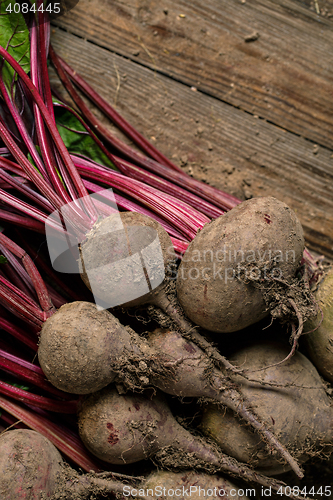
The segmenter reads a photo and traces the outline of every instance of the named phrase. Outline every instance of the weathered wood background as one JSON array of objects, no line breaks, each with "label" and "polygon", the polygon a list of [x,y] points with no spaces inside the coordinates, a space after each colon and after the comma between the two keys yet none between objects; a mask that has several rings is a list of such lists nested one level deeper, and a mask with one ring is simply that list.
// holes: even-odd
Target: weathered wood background
[{"label": "weathered wood background", "polygon": [[243,198],[271,194],[284,201],[296,210],[304,228],[308,247],[333,258],[333,20],[307,8],[306,2],[290,0],[145,0],[80,0],[73,10],[53,22],[52,43],[57,52],[91,83],[127,119],[162,151],[194,176]]}]

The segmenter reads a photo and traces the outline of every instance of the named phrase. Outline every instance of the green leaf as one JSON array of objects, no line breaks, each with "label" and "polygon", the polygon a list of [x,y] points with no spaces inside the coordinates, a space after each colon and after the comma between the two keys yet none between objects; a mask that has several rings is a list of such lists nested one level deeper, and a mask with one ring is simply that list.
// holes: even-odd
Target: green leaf
[{"label": "green leaf", "polygon": [[92,138],[87,134],[77,133],[80,132],[86,132],[85,129],[78,119],[69,111],[57,106],[55,108],[55,114],[57,126],[65,145],[70,153],[84,155],[96,162],[116,170],[114,165],[96,144]]},{"label": "green leaf", "polygon": [[15,382],[12,382],[7,380],[7,381],[4,382],[6,383],[13,386],[14,387],[27,391],[31,390],[30,389],[29,387],[23,384]]},{"label": "green leaf", "polygon": [[[30,70],[30,49],[29,32],[23,16],[19,10],[18,14],[14,12],[14,5],[22,5],[14,0],[0,0],[0,45],[8,51],[22,67],[27,74]],[[6,62],[4,62],[2,73],[4,82],[9,90],[15,77],[15,73],[11,66]]]},{"label": "green leaf", "polygon": [[0,256],[0,264],[4,264],[7,263],[7,258],[5,256],[1,255]]}]

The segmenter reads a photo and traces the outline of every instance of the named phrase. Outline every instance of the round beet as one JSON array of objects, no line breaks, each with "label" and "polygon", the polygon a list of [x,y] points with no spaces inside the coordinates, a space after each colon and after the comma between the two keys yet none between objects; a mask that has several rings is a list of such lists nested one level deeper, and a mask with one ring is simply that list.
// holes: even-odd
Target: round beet
[{"label": "round beet", "polygon": [[103,301],[107,307],[113,307],[119,305],[130,307],[152,302],[163,288],[165,274],[171,262],[175,260],[174,248],[170,237],[163,227],[153,219],[145,215],[133,212],[121,212],[110,216],[95,224],[80,249],[81,258],[80,262],[81,276],[85,284],[93,293],[95,297]]},{"label": "round beet", "polygon": [[79,394],[86,394],[97,391],[112,381],[116,375],[114,371],[124,357],[124,352],[136,350],[131,341],[131,336],[115,317],[106,310],[98,310],[95,304],[84,302],[73,302],[63,306],[44,323],[40,336],[38,356],[41,367],[49,381],[58,388],[64,391]]},{"label": "round beet", "polygon": [[111,492],[116,493],[122,493],[125,485],[117,480],[99,478],[92,475],[81,475],[64,463],[60,454],[53,444],[45,437],[37,432],[27,429],[7,431],[0,435],[0,500],[42,500],[58,498],[63,498],[67,500],[83,500],[94,497]]},{"label": "round beet", "polygon": [[1,472],[0,477],[0,498],[8,500],[26,499],[33,500],[40,500],[42,492],[46,498],[51,498],[55,492],[57,487],[59,473],[63,462],[60,454],[50,441],[41,435],[34,431],[26,430],[15,430],[4,432],[0,437],[0,468]]},{"label": "round beet", "polygon": [[284,203],[272,197],[263,197],[250,199],[240,204],[219,218],[204,226],[191,243],[185,253],[179,268],[177,279],[177,290],[178,298],[186,314],[194,323],[214,332],[233,332],[244,328],[259,321],[270,313],[262,292],[262,285],[270,285],[278,280],[287,281],[294,277],[303,255],[304,247],[303,229],[294,212]]},{"label": "round beet", "polygon": [[[63,306],[45,322],[41,331],[38,354],[40,364],[49,381],[54,385],[62,390],[69,392],[73,391],[78,394],[92,392],[99,389],[105,385],[105,378],[111,381],[114,377],[110,363],[105,363],[105,357],[109,359],[108,351],[100,335],[100,330],[104,323],[104,319],[107,313],[103,311],[98,314],[98,320],[94,315],[97,306],[84,302],[74,302]],[[115,326],[115,330],[122,328],[115,318],[115,325],[108,324],[107,329],[111,331],[111,326]],[[90,350],[97,351],[97,356],[91,359]],[[58,378],[59,368],[62,369]]]}]

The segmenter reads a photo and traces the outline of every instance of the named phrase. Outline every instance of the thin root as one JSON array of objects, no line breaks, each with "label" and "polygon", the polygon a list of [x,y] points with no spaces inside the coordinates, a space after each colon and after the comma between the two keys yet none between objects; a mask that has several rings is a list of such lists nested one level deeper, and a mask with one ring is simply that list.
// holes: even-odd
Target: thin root
[{"label": "thin root", "polygon": [[292,347],[288,355],[281,361],[275,364],[269,365],[257,370],[248,371],[247,373],[251,373],[258,372],[274,367],[278,366],[288,361],[295,353],[298,345],[298,341],[300,337],[303,333],[303,327],[304,325],[302,316],[300,313],[294,300],[288,297],[289,304],[290,303],[295,311],[299,324],[298,328],[296,331],[294,324],[291,324],[292,330],[291,341],[292,339]]}]

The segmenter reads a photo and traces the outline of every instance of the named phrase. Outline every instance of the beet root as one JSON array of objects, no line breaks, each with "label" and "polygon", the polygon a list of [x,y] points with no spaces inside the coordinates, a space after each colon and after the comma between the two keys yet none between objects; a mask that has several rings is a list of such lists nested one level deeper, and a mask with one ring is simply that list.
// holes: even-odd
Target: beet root
[{"label": "beet root", "polygon": [[[260,383],[244,380],[239,380],[240,391],[259,416],[265,420],[271,422],[271,428],[276,436],[299,462],[303,463],[311,456],[332,453],[332,406],[320,377],[314,366],[305,356],[298,352],[290,359],[281,365],[268,367],[279,362],[288,351],[288,347],[277,343],[265,342],[239,350],[231,357],[235,362],[243,364],[248,369],[252,379],[256,379]],[[264,442],[229,411],[221,411],[214,405],[208,407],[203,416],[202,427],[203,432],[215,440],[224,452],[241,461],[245,461],[265,474],[272,475],[282,473],[289,468],[280,461],[278,455],[268,454]]]},{"label": "beet root", "polygon": [[179,301],[189,319],[198,325],[211,331],[222,333],[238,331],[261,320],[269,314],[269,306],[263,294],[263,286],[282,281],[288,281],[294,277],[303,255],[304,245],[303,230],[295,214],[288,206],[272,197],[263,197],[247,200],[205,226],[192,241],[184,255],[178,271],[177,282],[177,293]]},{"label": "beet root", "polygon": [[273,488],[276,492],[284,483],[274,480],[254,471],[245,464],[236,461],[225,455],[215,446],[198,437],[193,435],[176,421],[166,403],[160,395],[148,398],[143,395],[124,394],[120,395],[113,387],[109,386],[100,391],[87,397],[83,403],[78,419],[79,431],[82,441],[89,450],[100,459],[113,464],[133,463],[145,459],[152,458],[157,461],[165,468],[193,468],[211,472],[224,471],[235,477]]},{"label": "beet root", "polygon": [[132,212],[122,212],[110,216],[96,223],[81,246],[80,250],[81,260],[79,261],[82,280],[93,293],[95,297],[105,303],[108,308],[120,305],[127,307],[136,306],[154,301],[155,296],[163,289],[165,274],[171,262],[175,262],[175,255],[171,239],[163,227],[153,219],[145,215]]},{"label": "beet root", "polygon": [[306,346],[308,355],[320,373],[329,381],[333,384],[333,353],[332,349],[333,341],[333,269],[331,268],[323,280],[319,284],[318,289],[315,294],[319,307],[319,312],[316,318],[312,318],[305,323],[304,327],[306,335],[304,335],[304,342]]},{"label": "beet root", "polygon": [[60,454],[56,448],[45,438],[34,431],[16,430],[6,432],[0,436],[0,468],[1,472],[0,479],[0,498],[11,500],[30,498],[34,500],[40,499],[42,491],[46,498],[50,498],[56,490],[58,482],[58,475],[63,462]]},{"label": "beet root", "polygon": [[[87,394],[100,389],[112,381],[115,376],[112,359],[117,359],[130,342],[130,337],[128,333],[115,317],[111,315],[106,311],[98,311],[95,304],[91,304],[87,302],[74,302],[63,306],[45,322],[41,331],[38,353],[39,360],[41,367],[49,381],[56,387],[64,391],[79,394]],[[102,329],[104,336],[100,335]]]},{"label": "beet root", "polygon": [[90,498],[91,493],[122,492],[124,485],[119,482],[86,475],[79,475],[76,471],[65,465],[59,452],[49,440],[37,432],[26,429],[6,431],[0,437],[0,498],[6,500],[41,500],[57,498],[64,498],[68,500],[86,499]]}]

